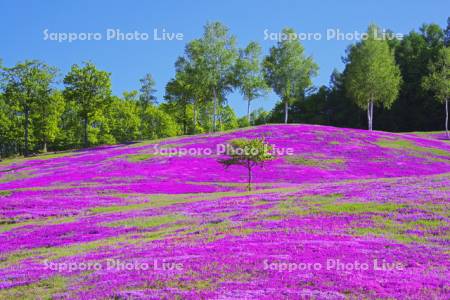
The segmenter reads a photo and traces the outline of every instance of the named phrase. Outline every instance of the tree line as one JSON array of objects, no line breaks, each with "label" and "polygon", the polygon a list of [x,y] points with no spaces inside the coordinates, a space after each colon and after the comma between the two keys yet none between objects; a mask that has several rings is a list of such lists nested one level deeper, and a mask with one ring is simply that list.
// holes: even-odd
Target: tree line
[{"label": "tree line", "polygon": [[[329,85],[308,89],[305,94],[295,97],[289,109],[289,122],[317,124],[356,128],[372,128],[376,124],[376,129],[396,132],[446,130],[448,135],[448,105],[450,89],[450,18],[446,29],[434,24],[426,24],[420,27],[419,31],[412,31],[401,40],[396,39],[380,41],[373,38],[377,26],[371,25],[368,30],[369,39],[349,46],[343,59],[346,68],[341,72],[334,70],[331,76]],[[270,113],[261,112],[255,116],[255,123],[267,122],[274,123],[282,121],[284,116],[284,105],[279,102]]]},{"label": "tree line", "polygon": [[[205,24],[203,36],[186,44],[184,54],[175,61],[175,76],[166,85],[164,99],[158,101],[155,96],[155,83],[151,74],[146,74],[140,81],[140,90],[125,91],[122,96],[112,95],[110,73],[99,69],[91,62],[73,65],[68,73],[61,78],[57,69],[40,61],[28,60],[9,67],[0,65],[0,157],[83,147],[102,144],[125,143],[130,141],[226,130],[255,124],[299,122],[361,128],[368,122],[368,127],[391,131],[434,130],[442,128],[442,102],[447,109],[445,125],[448,124],[449,66],[449,25],[444,30],[435,24],[423,25],[418,32],[412,31],[401,40],[389,40],[376,38],[380,28],[370,24],[367,33],[368,38],[349,46],[343,59],[345,66],[344,72],[333,71],[329,86],[313,87],[311,78],[318,74],[318,67],[311,56],[307,56],[300,40],[293,38],[280,39],[263,58],[260,44],[253,42],[242,48],[237,47],[236,37],[220,22]],[[281,100],[271,111],[252,110],[251,102],[273,90]],[[247,116],[238,119],[227,101],[232,91],[239,91],[247,103]],[[284,28],[283,36],[297,36],[292,28]],[[374,113],[378,118],[374,124]]]}]

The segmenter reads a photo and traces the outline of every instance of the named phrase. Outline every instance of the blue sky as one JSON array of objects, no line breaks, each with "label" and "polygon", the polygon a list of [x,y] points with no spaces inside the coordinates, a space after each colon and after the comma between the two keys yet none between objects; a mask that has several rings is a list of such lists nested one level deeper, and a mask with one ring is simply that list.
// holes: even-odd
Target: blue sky
[{"label": "blue sky", "polygon": [[[38,59],[58,67],[64,75],[72,64],[91,59],[99,68],[112,72],[113,93],[119,95],[125,91],[139,88],[139,78],[150,71],[157,83],[157,97],[162,100],[165,84],[174,74],[174,63],[177,57],[183,54],[185,43],[201,36],[204,24],[209,21],[222,21],[237,38],[239,46],[244,46],[251,41],[260,42],[265,54],[275,41],[264,39],[264,31],[279,33],[283,27],[289,26],[302,33],[320,33],[322,38],[302,41],[308,55],[312,55],[320,68],[318,76],[313,79],[314,85],[328,84],[330,75],[334,68],[341,70],[343,66],[341,59],[352,40],[339,41],[334,38],[327,40],[327,29],[338,30],[343,33],[364,32],[370,22],[376,22],[379,26],[405,34],[425,23],[437,23],[444,27],[450,10],[449,0],[409,1],[291,1],[284,0],[258,1],[231,0],[223,1],[132,1],[87,1],[49,0],[11,1],[1,0],[0,5],[0,57],[7,67],[26,59]],[[102,35],[101,40],[63,42],[44,40],[44,29],[51,33],[97,33]],[[118,29],[122,32],[132,32],[149,33],[149,41],[126,41],[106,40],[106,29]],[[153,41],[154,30],[183,34],[183,41]],[[246,107],[239,92],[229,96],[229,102],[239,116],[245,115]],[[271,94],[254,102],[253,108],[262,107],[270,110],[277,99],[276,95]]]}]

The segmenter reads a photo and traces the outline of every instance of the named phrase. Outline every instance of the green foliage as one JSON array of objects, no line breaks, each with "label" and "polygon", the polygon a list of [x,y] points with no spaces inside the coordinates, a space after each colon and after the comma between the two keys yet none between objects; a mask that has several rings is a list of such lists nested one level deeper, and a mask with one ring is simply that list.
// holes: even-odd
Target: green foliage
[{"label": "green foliage", "polygon": [[228,105],[224,106],[224,107],[220,108],[219,115],[219,125],[218,129],[221,130],[229,130],[233,129],[238,128],[239,124],[238,125],[238,120],[235,114],[233,109]]},{"label": "green foliage", "polygon": [[398,95],[401,81],[400,71],[395,62],[394,55],[390,49],[387,41],[382,39],[378,36],[381,31],[377,26],[371,24],[367,32],[368,38],[350,48],[348,56],[347,73],[347,91],[361,108],[366,108],[369,101],[373,101],[387,108],[391,107]]},{"label": "green foliage", "polygon": [[261,50],[260,45],[255,42],[251,42],[246,48],[239,51],[239,56],[236,63],[235,69],[236,75],[235,75],[237,82],[236,84],[239,88],[245,99],[248,103],[247,112],[247,119],[250,124],[250,109],[251,101],[264,95],[268,91],[268,87],[264,79],[262,72],[262,68],[260,60]]},{"label": "green foliage", "polygon": [[400,86],[402,81],[399,67],[396,64],[393,51],[389,47],[388,42],[380,36],[381,29],[374,25],[370,25],[367,32],[368,38],[351,47],[348,52],[346,71],[346,79],[345,83],[347,93],[355,102],[359,107],[368,110],[369,128],[372,131],[373,109],[373,104],[381,105],[386,108],[390,108],[399,95]]},{"label": "green foliage", "polygon": [[60,130],[60,122],[61,116],[64,110],[65,105],[65,101],[60,91],[55,91],[53,93],[40,98],[38,102],[34,105],[32,118],[36,136],[41,143],[43,152],[47,152],[47,144],[53,142],[58,134]]},{"label": "green foliage", "polygon": [[298,39],[292,37],[296,32],[290,28],[286,28],[281,32],[289,38],[279,40],[276,47],[272,47],[269,54],[264,60],[263,64],[264,76],[268,84],[281,99],[285,106],[285,124],[288,120],[288,106],[297,98],[303,96],[305,89],[312,85],[311,77],[317,75],[318,67],[313,61],[312,57],[305,57],[304,49]]},{"label": "green foliage", "polygon": [[92,62],[86,62],[83,67],[76,65],[72,65],[70,72],[64,77],[64,83],[66,86],[64,92],[64,97],[69,101],[77,103],[78,107],[76,111],[79,117],[83,120],[84,136],[84,147],[88,146],[88,132],[89,120],[100,113],[109,106],[111,98],[110,96],[111,90],[110,73],[98,70]]},{"label": "green foliage", "polygon": [[144,138],[149,139],[155,139],[165,137],[169,137],[178,135],[181,131],[178,125],[169,114],[158,108],[153,106],[149,106],[143,113],[142,126],[142,134]]},{"label": "green foliage", "polygon": [[[370,38],[349,48],[345,69],[342,73],[334,71],[329,85],[311,89],[311,77],[317,73],[317,68],[311,57],[306,57],[304,49],[298,40],[292,38],[293,29],[284,29],[283,33],[289,38],[279,41],[260,64],[261,47],[254,41],[238,51],[235,38],[223,24],[215,22],[206,25],[202,36],[187,43],[184,56],[178,58],[175,64],[176,75],[166,85],[164,103],[158,104],[155,95],[155,81],[149,73],[141,79],[139,91],[124,92],[123,97],[111,96],[110,74],[97,69],[93,63],[74,65],[64,79],[65,87],[63,93],[53,88],[58,70],[38,61],[25,61],[8,68],[0,64],[0,157],[25,154],[29,151],[62,150],[89,144],[94,145],[158,138],[183,134],[191,134],[233,129],[239,127],[286,121],[289,111],[289,122],[295,122],[363,128],[365,117],[360,108],[368,108],[371,121],[375,109],[377,116],[377,128],[391,131],[440,130],[442,120],[442,101],[448,105],[449,49],[448,26],[445,30],[434,24],[423,25],[418,32],[412,31],[401,40],[382,41],[374,38],[375,25],[369,27]],[[270,113],[261,109],[250,111],[250,102],[266,93],[267,84],[277,93],[281,100]],[[237,87],[249,104],[247,116],[238,119],[229,105],[228,94]],[[402,145],[419,156],[420,152]]]},{"label": "green foliage", "polygon": [[190,79],[186,70],[182,70],[178,69],[175,79],[170,80],[166,86],[166,92],[165,99],[167,103],[162,104],[162,108],[172,116],[178,124],[182,125],[183,133],[186,134],[195,132],[195,123],[190,121],[193,120],[194,106],[193,108],[194,90],[195,86]]},{"label": "green foliage", "polygon": [[139,102],[140,104],[144,110],[150,105],[155,105],[157,100],[154,94],[156,91],[154,87],[155,87],[155,82],[151,74],[146,74],[140,81],[141,85],[139,97]]},{"label": "green foliage", "polygon": [[248,120],[247,116],[243,116],[245,117],[242,117],[237,120],[238,124],[238,127],[241,128],[247,127],[251,125],[250,124]]},{"label": "green foliage", "polygon": [[126,142],[136,140],[140,137],[140,131],[141,125],[140,112],[138,104],[134,99],[130,99],[129,94],[125,94],[124,97],[126,99],[121,99],[117,97],[113,97],[111,104],[111,106],[108,111],[108,119],[110,128],[110,132],[113,137],[119,142]]},{"label": "green foliage", "polygon": [[[212,96],[213,103],[212,122],[212,131],[216,131],[216,123],[218,107],[224,101],[227,94],[231,91],[234,84],[234,67],[237,56],[236,43],[235,37],[230,34],[228,28],[219,22],[207,23],[204,29],[204,33],[201,39],[192,41],[187,47],[186,52],[196,69],[202,76],[202,84],[208,91],[202,94]],[[204,100],[212,100],[207,98]]]},{"label": "green foliage", "polygon": [[429,63],[429,75],[425,76],[422,83],[424,88],[427,90],[430,90],[434,92],[436,100],[442,103],[446,102],[450,97],[450,48],[446,47],[440,49],[436,60]]},{"label": "green foliage", "polygon": [[248,171],[248,190],[251,191],[252,187],[251,185],[252,181],[252,171],[253,167],[258,166],[263,166],[264,162],[273,159],[271,152],[272,150],[272,146],[265,142],[264,138],[257,138],[255,139],[236,139],[231,141],[229,145],[227,153],[226,154],[230,157],[227,159],[221,159],[219,162],[227,167],[234,165],[238,165],[246,167]]},{"label": "green foliage", "polygon": [[450,138],[448,127],[449,112],[448,111],[448,103],[450,96],[450,48],[446,47],[439,50],[436,60],[429,63],[429,68],[430,74],[423,78],[422,84],[425,90],[430,90],[434,93],[436,100],[442,103],[446,102],[445,103],[446,118],[445,122],[445,126],[447,138]]},{"label": "green foliage", "polygon": [[18,115],[23,115],[24,145],[23,153],[27,156],[29,148],[29,136],[33,137],[31,125],[31,116],[40,105],[46,103],[39,103],[51,99],[52,87],[56,76],[57,70],[39,61],[34,60],[16,64],[13,68],[3,68],[2,77],[5,101],[12,113],[11,116]]}]

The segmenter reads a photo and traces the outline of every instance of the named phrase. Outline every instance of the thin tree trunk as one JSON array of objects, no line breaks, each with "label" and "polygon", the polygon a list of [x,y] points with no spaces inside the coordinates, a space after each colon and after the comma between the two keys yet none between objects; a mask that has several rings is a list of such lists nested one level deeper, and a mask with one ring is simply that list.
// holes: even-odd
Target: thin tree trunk
[{"label": "thin tree trunk", "polygon": [[197,110],[196,101],[194,100],[193,108],[194,112],[194,121],[193,119],[194,124],[193,124],[194,126],[193,131],[194,135],[196,132],[197,116]]},{"label": "thin tree trunk", "polygon": [[372,99],[371,104],[371,130],[373,130],[373,124],[374,116],[373,118],[374,110],[374,103]]},{"label": "thin tree trunk", "polygon": [[368,127],[369,132],[371,129],[371,122],[370,118],[371,120],[370,107],[370,102],[369,100],[367,107],[367,111]]},{"label": "thin tree trunk", "polygon": [[285,122],[283,123],[287,124],[288,122],[288,101],[285,101]]},{"label": "thin tree trunk", "polygon": [[45,138],[44,137],[43,146],[43,152],[46,153],[47,151],[47,143]]},{"label": "thin tree trunk", "polygon": [[88,117],[85,117],[84,120],[84,139],[83,144],[84,142],[84,147],[88,148]]},{"label": "thin tree trunk", "polygon": [[183,122],[183,134],[186,135],[187,133],[187,105],[188,104],[184,105],[184,109]]},{"label": "thin tree trunk", "polygon": [[250,107],[251,101],[252,100],[248,99],[247,112],[247,116],[248,124],[250,125],[251,120],[250,119]]},{"label": "thin tree trunk", "polygon": [[213,110],[213,132],[217,131],[216,130],[216,122],[217,106],[217,97],[215,87],[213,90],[214,99]]},{"label": "thin tree trunk", "polygon": [[28,134],[29,120],[29,110],[27,107],[25,110],[25,122],[24,139],[24,156],[28,156],[28,138],[29,132]]},{"label": "thin tree trunk", "polygon": [[446,115],[445,123],[445,127],[447,139],[450,139],[450,137],[448,127],[449,112],[448,111],[448,98],[445,103]]}]

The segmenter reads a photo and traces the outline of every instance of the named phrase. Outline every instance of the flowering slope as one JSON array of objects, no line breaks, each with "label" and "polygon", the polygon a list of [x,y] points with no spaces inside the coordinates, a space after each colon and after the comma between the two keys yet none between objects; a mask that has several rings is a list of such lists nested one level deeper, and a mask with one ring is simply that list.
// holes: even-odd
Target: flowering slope
[{"label": "flowering slope", "polygon": [[[449,249],[450,143],[430,137],[307,125],[271,125],[218,134],[176,138],[153,142],[98,148],[0,163],[0,299],[48,298],[61,299],[150,299],[171,298],[196,299],[201,298],[242,299],[445,299],[449,297]],[[237,166],[224,169],[218,161],[223,146],[233,138],[264,137],[278,152],[275,159],[254,171],[255,191],[246,192],[246,169]]]}]

